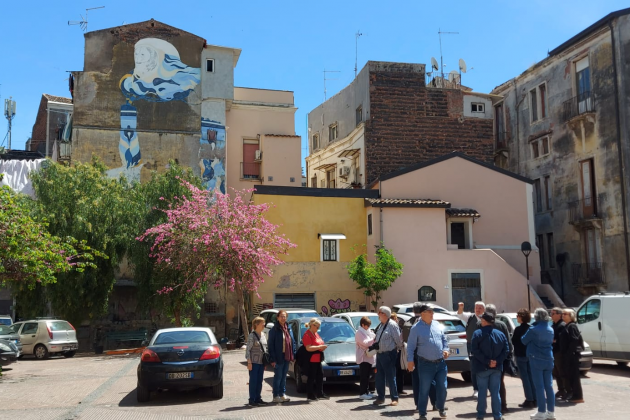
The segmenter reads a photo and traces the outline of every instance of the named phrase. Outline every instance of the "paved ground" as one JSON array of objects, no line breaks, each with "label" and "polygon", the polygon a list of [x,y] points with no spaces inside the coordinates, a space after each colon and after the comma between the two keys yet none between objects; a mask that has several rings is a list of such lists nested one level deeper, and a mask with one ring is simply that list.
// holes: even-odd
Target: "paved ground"
[{"label": "paved ground", "polygon": [[[5,371],[0,383],[0,419],[38,420],[49,419],[61,420],[70,419],[197,419],[271,419],[275,420],[308,418],[405,419],[418,418],[411,395],[402,396],[398,407],[375,407],[357,398],[358,386],[334,386],[326,387],[330,400],[309,404],[304,400],[304,396],[296,393],[293,381],[288,379],[288,394],[293,401],[281,406],[272,405],[262,408],[251,408],[245,405],[247,398],[247,369],[242,363],[244,356],[243,351],[225,353],[225,394],[223,399],[215,401],[209,400],[199,391],[181,393],[168,391],[154,394],[150,403],[137,404],[135,392],[137,356],[89,357],[69,359],[55,358],[45,361],[25,359],[13,365],[13,370]],[[630,399],[630,368],[618,366],[610,362],[596,361],[594,368],[583,381],[586,403],[574,406],[562,405],[556,408],[557,419],[584,419],[603,418],[613,420],[630,418],[627,403]],[[449,391],[447,403],[449,419],[475,419],[475,402],[470,398],[472,391],[470,385],[462,381],[459,375],[449,375]],[[508,406],[513,410],[505,416],[507,420],[528,420],[531,410],[523,411],[516,406],[524,399],[519,379],[507,378]],[[262,397],[271,401],[271,372],[266,372]]]}]

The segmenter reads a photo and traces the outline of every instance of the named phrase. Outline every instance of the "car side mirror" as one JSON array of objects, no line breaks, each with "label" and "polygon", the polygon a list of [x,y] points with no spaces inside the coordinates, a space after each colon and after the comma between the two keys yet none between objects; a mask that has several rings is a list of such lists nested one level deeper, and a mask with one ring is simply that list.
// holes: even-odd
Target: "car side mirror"
[{"label": "car side mirror", "polygon": [[267,323],[266,326],[266,328],[270,329],[274,327],[274,323]]},{"label": "car side mirror", "polygon": [[141,344],[141,347],[145,347],[148,346],[149,342],[148,340],[143,340]]}]

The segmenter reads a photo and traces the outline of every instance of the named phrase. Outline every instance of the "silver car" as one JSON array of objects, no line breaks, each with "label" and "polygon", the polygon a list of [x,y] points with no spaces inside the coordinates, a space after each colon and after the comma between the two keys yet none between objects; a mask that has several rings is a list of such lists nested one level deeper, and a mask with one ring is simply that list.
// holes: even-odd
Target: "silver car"
[{"label": "silver car", "polygon": [[44,318],[40,318],[33,320],[23,321],[15,323],[12,327],[18,334],[22,345],[22,355],[33,355],[38,359],[46,359],[52,354],[61,354],[65,357],[74,357],[78,348],[78,343],[76,335],[76,331],[70,323],[64,320]]},{"label": "silver car", "polygon": [[12,326],[0,325],[0,339],[6,340],[12,343],[17,347],[18,353],[18,357],[21,355],[23,347],[19,338],[17,331],[13,325]]}]

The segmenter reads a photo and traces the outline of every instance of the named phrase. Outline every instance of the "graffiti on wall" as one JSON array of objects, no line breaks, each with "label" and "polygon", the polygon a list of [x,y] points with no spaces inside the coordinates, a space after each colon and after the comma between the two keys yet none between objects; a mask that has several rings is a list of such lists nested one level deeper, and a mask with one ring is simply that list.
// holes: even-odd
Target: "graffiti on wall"
[{"label": "graffiti on wall", "polygon": [[326,306],[322,306],[321,311],[324,316],[330,316],[332,315],[351,311],[350,307],[351,303],[349,299],[343,300],[343,301],[339,298],[335,300],[330,299],[328,302],[330,309]]},{"label": "graffiti on wall", "polygon": [[200,155],[201,159],[199,164],[204,187],[212,192],[219,192],[225,194],[226,190],[225,183],[225,156],[226,138],[225,127],[217,121],[206,118],[201,118]]}]

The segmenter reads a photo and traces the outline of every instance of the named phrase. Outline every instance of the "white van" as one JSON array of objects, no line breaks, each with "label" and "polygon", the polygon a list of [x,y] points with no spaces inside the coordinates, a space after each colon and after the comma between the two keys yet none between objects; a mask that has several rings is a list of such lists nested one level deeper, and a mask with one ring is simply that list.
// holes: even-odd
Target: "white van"
[{"label": "white van", "polygon": [[607,359],[616,361],[621,365],[627,365],[630,360],[630,318],[627,311],[630,306],[630,292],[623,293],[601,293],[590,297],[577,309],[577,322],[582,335],[583,339],[589,343],[595,358]]}]

